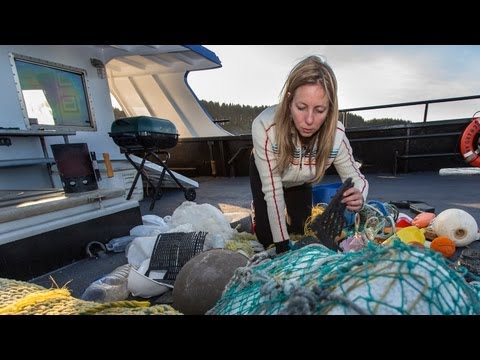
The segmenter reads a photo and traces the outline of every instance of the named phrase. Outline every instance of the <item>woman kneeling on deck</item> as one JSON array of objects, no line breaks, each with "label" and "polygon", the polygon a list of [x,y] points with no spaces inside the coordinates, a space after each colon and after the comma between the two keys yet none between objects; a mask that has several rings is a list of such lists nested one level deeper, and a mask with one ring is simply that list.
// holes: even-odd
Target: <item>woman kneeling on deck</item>
[{"label": "woman kneeling on deck", "polygon": [[336,78],[330,66],[318,56],[310,56],[298,63],[291,71],[283,87],[280,104],[265,109],[252,123],[253,150],[250,160],[250,179],[255,211],[255,232],[258,239],[266,248],[274,242],[277,254],[290,250],[289,233],[303,234],[304,223],[311,214],[312,204],[312,184],[320,182],[328,168],[333,164],[343,182],[349,177],[353,178],[354,186],[346,190],[342,201],[348,210],[359,211],[365,202],[368,192],[368,183],[355,160],[342,123],[338,121],[339,116]]}]

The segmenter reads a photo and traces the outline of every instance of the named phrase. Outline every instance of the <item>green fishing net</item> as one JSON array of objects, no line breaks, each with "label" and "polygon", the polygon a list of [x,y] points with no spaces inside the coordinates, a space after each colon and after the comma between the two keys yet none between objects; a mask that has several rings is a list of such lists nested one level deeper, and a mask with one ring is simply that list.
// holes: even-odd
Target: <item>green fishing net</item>
[{"label": "green fishing net", "polygon": [[391,246],[380,246],[369,243],[362,251],[344,253],[336,252],[318,244],[309,245],[274,258],[269,258],[265,252],[255,256],[248,266],[237,269],[233,277],[226,287],[219,301],[207,314],[213,315],[242,314],[258,315],[263,314],[295,315],[310,314],[480,314],[480,296],[479,288],[465,280],[465,272],[455,268],[453,264],[436,252],[395,241]]}]

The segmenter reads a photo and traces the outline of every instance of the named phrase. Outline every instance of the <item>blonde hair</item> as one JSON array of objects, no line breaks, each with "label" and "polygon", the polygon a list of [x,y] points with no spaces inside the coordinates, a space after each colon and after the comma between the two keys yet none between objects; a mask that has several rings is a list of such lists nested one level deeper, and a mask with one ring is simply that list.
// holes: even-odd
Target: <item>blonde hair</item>
[{"label": "blonde hair", "polygon": [[[318,84],[322,86],[329,100],[329,104],[327,117],[324,123],[314,136],[312,136],[306,145],[312,157],[311,151],[316,143],[317,147],[315,171],[315,176],[311,183],[319,182],[324,175],[327,161],[333,146],[337,123],[339,117],[337,91],[337,82],[333,71],[329,65],[318,56],[309,56],[297,64],[290,72],[281,92],[281,99],[276,111],[274,118],[274,122],[276,125],[276,142],[278,149],[277,169],[281,174],[289,167],[295,147],[294,139],[299,136],[298,132],[295,128],[290,110],[290,106],[296,90],[300,87],[307,84]],[[296,133],[296,137],[291,135]]]}]

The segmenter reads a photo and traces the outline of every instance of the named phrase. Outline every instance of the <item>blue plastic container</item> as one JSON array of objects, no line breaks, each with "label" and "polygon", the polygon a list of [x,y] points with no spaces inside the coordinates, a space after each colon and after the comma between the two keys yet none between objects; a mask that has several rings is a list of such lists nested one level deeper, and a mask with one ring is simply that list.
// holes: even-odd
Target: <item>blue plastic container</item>
[{"label": "blue plastic container", "polygon": [[[329,204],[339,188],[343,185],[340,181],[339,183],[322,184],[312,185],[312,205],[314,206],[321,203]],[[344,213],[345,218],[348,226],[352,225],[354,222],[354,217],[355,213],[346,209]]]},{"label": "blue plastic container", "polygon": [[319,203],[329,204],[331,200],[334,196],[339,187],[343,184],[341,183],[333,183],[329,184],[319,184],[312,186],[312,205],[314,206]]}]

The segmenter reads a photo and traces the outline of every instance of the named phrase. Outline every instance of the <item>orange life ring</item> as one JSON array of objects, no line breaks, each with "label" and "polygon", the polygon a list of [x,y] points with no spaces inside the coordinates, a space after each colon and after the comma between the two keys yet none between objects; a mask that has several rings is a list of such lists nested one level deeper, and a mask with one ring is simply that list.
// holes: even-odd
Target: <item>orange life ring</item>
[{"label": "orange life ring", "polygon": [[475,146],[474,142],[476,138],[480,133],[480,119],[478,116],[477,118],[473,118],[471,123],[467,127],[463,133],[461,139],[460,145],[460,149],[465,161],[472,166],[480,167],[480,139],[478,140],[479,146]]}]

